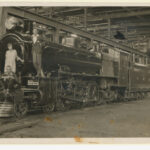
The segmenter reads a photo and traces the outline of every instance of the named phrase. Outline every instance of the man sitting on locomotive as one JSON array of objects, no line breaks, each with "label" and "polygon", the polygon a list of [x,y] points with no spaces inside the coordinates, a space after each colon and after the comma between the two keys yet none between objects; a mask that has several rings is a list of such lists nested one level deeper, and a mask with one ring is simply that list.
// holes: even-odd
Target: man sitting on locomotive
[{"label": "man sitting on locomotive", "polygon": [[5,63],[4,72],[6,72],[7,66],[11,66],[10,67],[13,73],[16,73],[16,60],[18,60],[22,62],[23,64],[24,60],[22,60],[17,54],[17,52],[14,48],[13,50],[13,46],[12,43],[8,43],[7,47],[8,45],[8,50],[6,51],[5,58]]},{"label": "man sitting on locomotive", "polygon": [[37,76],[41,76],[43,77],[45,76],[42,69],[42,43],[43,39],[41,35],[40,36],[37,29],[33,29],[32,42],[33,40],[32,54],[33,60],[33,64],[37,72]]},{"label": "man sitting on locomotive", "polygon": [[18,86],[17,82],[17,78],[14,72],[12,71],[11,66],[8,65],[6,68],[6,70],[3,76],[2,76],[4,84],[5,93],[7,94],[10,90],[13,91],[16,87],[17,89],[17,84]]},{"label": "man sitting on locomotive", "polygon": [[4,84],[4,89],[2,93],[1,92],[1,96],[3,96],[4,100],[12,100],[12,98],[16,101],[14,102],[19,102],[23,100],[24,93],[22,89],[20,88],[20,84],[18,82],[16,74],[11,70],[11,66],[7,66],[6,68],[6,72],[3,74],[1,78],[2,78],[3,86]]}]

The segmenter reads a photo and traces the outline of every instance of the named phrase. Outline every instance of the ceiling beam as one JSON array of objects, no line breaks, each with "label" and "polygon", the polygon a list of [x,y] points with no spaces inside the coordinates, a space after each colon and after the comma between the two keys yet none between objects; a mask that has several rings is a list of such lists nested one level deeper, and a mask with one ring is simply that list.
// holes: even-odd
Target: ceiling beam
[{"label": "ceiling beam", "polygon": [[[111,27],[112,30],[117,29],[119,30],[120,29],[128,28],[128,30],[131,30],[139,28],[139,29],[141,28],[145,28],[146,30],[146,27],[148,31],[149,30],[150,24],[150,22],[138,22],[134,23],[128,23],[124,24],[120,23],[116,24],[112,24]],[[88,25],[87,30],[88,31],[95,31],[104,30],[108,30],[108,26],[107,24],[109,23],[104,23],[106,24],[92,25]],[[75,26],[81,29],[85,28],[84,27],[83,24],[81,27],[81,25],[79,26]]]},{"label": "ceiling beam", "polygon": [[[117,23],[118,22],[114,23],[111,22],[111,27],[114,27],[112,26],[116,27],[125,25],[129,27],[134,27],[138,26],[136,27],[141,26],[150,26],[150,22],[142,22],[138,21],[140,22],[125,22],[127,23],[123,22]],[[108,22],[104,23],[96,24],[88,25],[88,28],[92,28],[96,27],[101,28],[106,28],[106,27],[108,24]],[[75,27],[81,28],[84,26],[82,25],[78,26]]]},{"label": "ceiling beam", "polygon": [[[73,16],[82,14],[83,16],[84,12],[84,7],[81,7],[77,8],[69,8],[65,10],[59,10],[59,9],[54,11],[53,15],[56,17],[65,16]],[[44,16],[47,16],[49,13],[48,9],[45,10],[44,6],[40,14]]]},{"label": "ceiling beam", "polygon": [[86,38],[94,39],[95,40],[106,44],[120,49],[128,52],[132,52],[137,53],[141,55],[146,55],[140,52],[136,49],[131,48],[125,45],[120,44],[114,41],[106,39],[101,36],[97,36],[94,34],[81,30],[78,29],[73,27],[59,22],[52,19],[51,19],[44,17],[40,16],[40,15],[29,12],[19,8],[20,7],[5,7],[5,10],[7,10],[7,12],[30,20],[33,21],[53,27],[57,29],[64,30],[68,32],[70,32]]},{"label": "ceiling beam", "polygon": [[[136,41],[137,39],[137,37],[142,36],[144,36],[149,37],[150,35],[150,31],[147,30],[143,31],[145,30],[141,31],[135,32],[134,33],[132,32],[128,32],[128,37],[125,36],[126,39],[129,40],[131,40],[129,39],[134,37]],[[104,37],[109,37],[106,35],[108,35],[107,31],[105,32],[98,32],[94,34],[99,35],[100,35]],[[115,33],[116,32],[112,32],[112,36],[110,37],[114,37],[113,36]]]},{"label": "ceiling beam", "polygon": [[135,16],[150,15],[150,9],[144,9],[142,10],[133,10],[132,12],[128,12],[127,10],[127,12],[113,13],[102,13],[98,15],[98,16],[93,19],[91,18],[92,19],[88,19],[88,22],[98,21],[101,20],[99,21],[104,20],[105,20],[109,18],[122,18]]},{"label": "ceiling beam", "polygon": [[[118,13],[126,11],[121,7],[88,7],[88,14],[91,14],[92,16],[96,14],[98,15],[98,13],[115,13],[119,12]],[[62,9],[55,10],[55,15],[60,16],[64,15],[66,16],[70,16],[79,15],[84,13],[84,7],[78,7],[74,8],[67,8],[64,10],[60,10]],[[141,6],[140,8],[138,7],[130,7],[129,10],[134,10],[141,9]],[[45,7],[43,7],[43,12],[40,14],[47,15]]]}]

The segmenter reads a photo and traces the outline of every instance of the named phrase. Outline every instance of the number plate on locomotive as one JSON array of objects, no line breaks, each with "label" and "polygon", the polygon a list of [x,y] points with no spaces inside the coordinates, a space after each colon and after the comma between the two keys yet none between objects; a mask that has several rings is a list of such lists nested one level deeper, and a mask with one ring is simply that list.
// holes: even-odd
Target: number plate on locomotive
[{"label": "number plate on locomotive", "polygon": [[31,80],[28,80],[28,85],[31,85],[34,86],[32,85],[37,86],[39,85],[39,82]]}]

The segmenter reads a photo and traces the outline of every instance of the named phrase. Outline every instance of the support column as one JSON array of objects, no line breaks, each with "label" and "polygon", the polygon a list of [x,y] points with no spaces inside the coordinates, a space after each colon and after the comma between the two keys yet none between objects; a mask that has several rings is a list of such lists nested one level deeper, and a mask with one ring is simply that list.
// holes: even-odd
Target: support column
[{"label": "support column", "polygon": [[87,29],[87,8],[84,8],[84,25],[86,31]]},{"label": "support column", "polygon": [[54,32],[54,42],[59,44],[59,35],[60,29],[58,28],[56,28]]},{"label": "support column", "polygon": [[125,33],[126,43],[128,43],[128,26],[125,26]]},{"label": "support column", "polygon": [[48,9],[50,10],[47,12],[49,12],[48,15],[49,18],[52,18],[53,12],[53,8],[52,7]]},{"label": "support column", "polygon": [[111,36],[111,21],[109,17],[108,22],[108,37],[110,40]]},{"label": "support column", "polygon": [[126,39],[128,39],[128,26],[125,26],[125,31]]},{"label": "support column", "polygon": [[147,53],[150,57],[150,39],[148,39],[147,44]]},{"label": "support column", "polygon": [[39,12],[39,8],[37,7],[35,7],[35,13],[38,14]]},{"label": "support column", "polygon": [[4,34],[6,33],[6,29],[5,24],[7,18],[8,12],[7,14],[7,9],[3,7],[0,7],[0,37]]}]

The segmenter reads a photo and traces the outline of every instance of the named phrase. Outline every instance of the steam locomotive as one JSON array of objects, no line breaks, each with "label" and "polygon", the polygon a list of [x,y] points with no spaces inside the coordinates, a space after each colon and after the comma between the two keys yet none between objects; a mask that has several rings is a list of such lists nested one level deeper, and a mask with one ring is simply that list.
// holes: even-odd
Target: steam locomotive
[{"label": "steam locomotive", "polygon": [[[114,101],[135,98],[135,99],[142,98],[150,93],[150,68],[148,62],[148,58],[145,54],[138,55],[144,63],[139,63],[136,57],[136,53],[131,53],[112,47],[110,47],[101,51],[101,57],[98,57],[95,53],[86,50],[63,46],[63,45],[50,42],[45,43],[42,50],[42,68],[45,73],[45,77],[35,77],[36,71],[33,66],[31,49],[32,47],[31,39],[27,36],[16,33],[7,33],[0,39],[0,68],[1,74],[0,79],[1,83],[0,92],[0,106],[1,116],[16,115],[14,116],[20,117],[24,116],[27,112],[39,109],[45,112],[50,112],[56,110],[65,110],[75,106],[96,105]],[[13,48],[16,49],[19,56],[24,59],[24,63],[17,63],[17,77],[18,79],[8,92],[6,93],[3,85],[5,81],[3,76],[5,59],[5,54],[7,49],[7,45],[9,42],[13,43]]]}]

